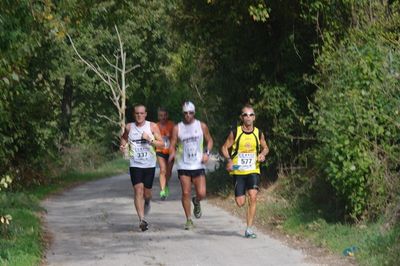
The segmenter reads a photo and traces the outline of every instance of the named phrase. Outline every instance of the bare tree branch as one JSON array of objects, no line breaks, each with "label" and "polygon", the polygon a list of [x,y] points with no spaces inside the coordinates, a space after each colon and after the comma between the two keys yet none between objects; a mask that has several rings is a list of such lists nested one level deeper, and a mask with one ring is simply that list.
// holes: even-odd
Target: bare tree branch
[{"label": "bare tree branch", "polygon": [[118,60],[117,63],[115,65],[111,64],[107,58],[103,55],[102,56],[103,58],[108,64],[109,65],[114,68],[115,68],[116,71],[123,71],[119,68],[118,67]]},{"label": "bare tree branch", "polygon": [[108,121],[113,124],[118,125],[119,125],[119,122],[112,119],[105,115],[104,115],[97,113],[96,114],[98,117],[106,119]]},{"label": "bare tree branch", "polygon": [[115,64],[113,64],[108,60],[106,56],[102,55],[102,57],[108,65],[114,69],[113,74],[103,70],[97,63],[94,64],[83,58],[76,48],[74,43],[70,35],[68,33],[67,35],[74,50],[79,59],[103,81],[109,87],[111,94],[109,98],[118,111],[118,122],[105,115],[97,114],[98,116],[106,119],[111,122],[120,126],[121,135],[123,131],[125,126],[126,92],[126,91],[129,86],[126,83],[126,74],[141,66],[138,64],[126,70],[126,53],[124,50],[123,43],[120,34],[116,25],[115,24],[115,28],[117,35],[119,44],[118,55],[116,54],[114,55],[115,59]]},{"label": "bare tree branch", "polygon": [[134,66],[127,70],[126,73],[128,73],[141,66],[138,64]]}]

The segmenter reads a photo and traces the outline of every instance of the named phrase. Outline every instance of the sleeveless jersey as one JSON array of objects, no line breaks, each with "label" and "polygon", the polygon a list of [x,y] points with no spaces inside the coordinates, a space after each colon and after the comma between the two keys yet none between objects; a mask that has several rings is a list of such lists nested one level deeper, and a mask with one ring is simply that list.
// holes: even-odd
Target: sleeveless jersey
[{"label": "sleeveless jersey", "polygon": [[160,123],[157,123],[157,125],[160,130],[161,136],[163,140],[164,144],[164,148],[157,148],[156,151],[165,154],[169,154],[170,141],[170,137],[171,138],[174,126],[174,124],[172,121],[168,120],[165,125],[161,125]]},{"label": "sleeveless jersey", "polygon": [[231,156],[233,164],[233,169],[229,174],[238,175],[244,175],[256,173],[256,174],[260,174],[260,168],[259,163],[257,159],[259,152],[259,145],[260,141],[259,136],[259,129],[255,127],[252,132],[244,132],[241,126],[238,126],[236,135],[234,143],[232,147]]},{"label": "sleeveless jersey", "polygon": [[177,157],[177,170],[188,170],[205,169],[205,165],[201,162],[203,155],[203,132],[201,126],[201,122],[198,120],[194,120],[194,122],[190,124],[185,124],[181,121],[178,125],[178,138]]},{"label": "sleeveless jersey", "polygon": [[130,129],[128,137],[130,162],[130,167],[147,168],[156,167],[156,156],[154,148],[147,140],[142,139],[143,132],[146,132],[148,135],[153,136],[151,130],[150,123],[149,121],[145,121],[144,125],[138,128],[135,123],[130,123]]}]

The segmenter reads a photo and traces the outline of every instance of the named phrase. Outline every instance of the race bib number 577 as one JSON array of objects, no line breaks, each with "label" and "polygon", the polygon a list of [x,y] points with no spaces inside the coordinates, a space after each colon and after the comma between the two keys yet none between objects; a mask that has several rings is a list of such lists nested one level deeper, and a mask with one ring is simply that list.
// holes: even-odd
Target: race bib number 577
[{"label": "race bib number 577", "polygon": [[238,170],[245,171],[251,170],[255,170],[256,168],[256,154],[254,153],[239,153],[238,156]]}]

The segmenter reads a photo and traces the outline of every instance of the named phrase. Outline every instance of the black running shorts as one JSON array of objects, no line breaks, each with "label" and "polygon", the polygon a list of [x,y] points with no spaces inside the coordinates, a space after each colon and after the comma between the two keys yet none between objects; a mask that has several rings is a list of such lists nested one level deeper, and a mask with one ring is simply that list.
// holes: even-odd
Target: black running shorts
[{"label": "black running shorts", "polygon": [[155,174],[155,167],[147,168],[130,167],[130,174],[132,185],[135,186],[136,184],[143,183],[145,188],[150,189],[152,188]]},{"label": "black running shorts", "polygon": [[169,154],[165,154],[160,152],[156,152],[156,155],[159,157],[161,157],[167,161],[168,161],[169,157]]},{"label": "black running shorts", "polygon": [[178,170],[178,178],[183,175],[188,176],[192,178],[195,178],[199,176],[205,176],[205,171],[204,169],[188,170],[184,170],[180,169],[182,170]]},{"label": "black running shorts", "polygon": [[233,175],[233,180],[235,188],[235,197],[237,197],[245,195],[246,191],[251,189],[255,189],[259,190],[260,175],[258,174],[252,173],[254,174],[240,175]]}]

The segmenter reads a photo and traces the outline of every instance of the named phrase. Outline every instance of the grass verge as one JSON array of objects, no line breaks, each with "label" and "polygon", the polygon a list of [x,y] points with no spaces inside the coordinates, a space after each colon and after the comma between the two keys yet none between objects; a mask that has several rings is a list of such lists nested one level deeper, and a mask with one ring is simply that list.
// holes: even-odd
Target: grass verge
[{"label": "grass verge", "polygon": [[2,238],[0,242],[0,265],[20,266],[33,265],[40,265],[45,247],[43,239],[43,232],[40,217],[40,212],[44,210],[40,206],[40,200],[50,195],[63,190],[68,187],[84,182],[102,178],[125,172],[128,167],[127,161],[122,159],[117,159],[106,163],[97,169],[83,172],[71,172],[52,178],[49,184],[34,187],[28,190],[21,192],[9,192],[0,194],[0,205],[1,213],[6,213],[12,215],[12,222],[8,225],[0,224],[0,235]]}]

